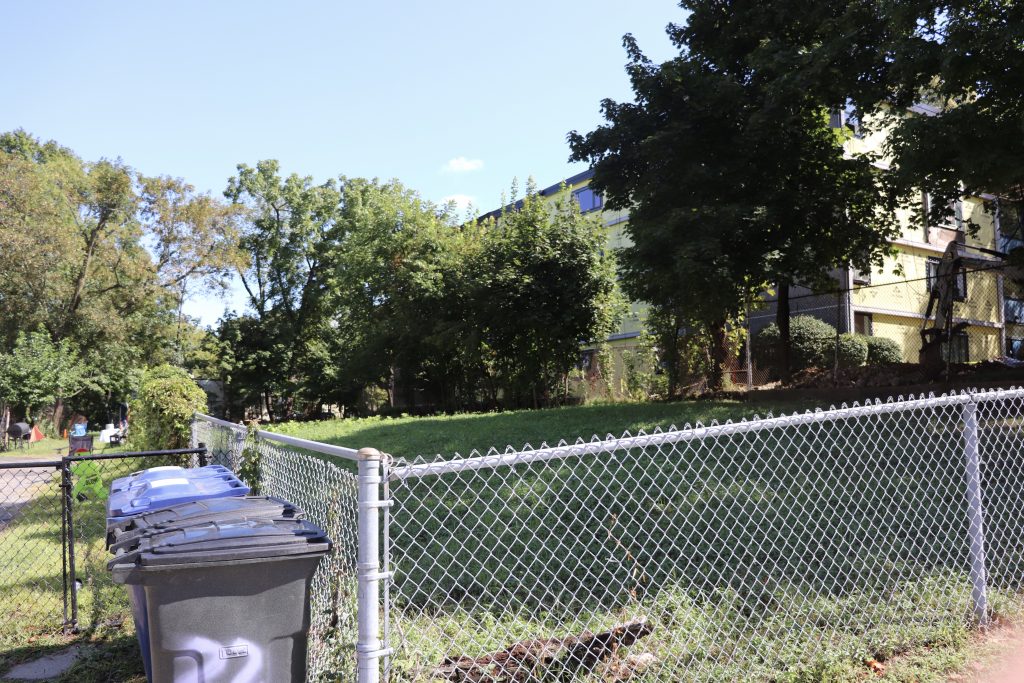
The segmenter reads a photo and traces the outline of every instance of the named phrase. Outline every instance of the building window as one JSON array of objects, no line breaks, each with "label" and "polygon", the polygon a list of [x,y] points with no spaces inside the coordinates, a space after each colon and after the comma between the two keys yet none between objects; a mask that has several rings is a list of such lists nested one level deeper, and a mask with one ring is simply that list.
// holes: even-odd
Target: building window
[{"label": "building window", "polygon": [[[958,231],[963,229],[963,204],[961,200],[956,199],[947,203],[944,207],[933,227],[938,227]],[[933,201],[931,195],[928,192],[922,193],[922,205],[925,222],[925,226],[933,226],[932,219]]]},{"label": "building window", "polygon": [[1024,360],[1024,338],[1007,338],[1006,345],[1006,355],[1011,358],[1019,360]]},{"label": "building window", "polygon": [[997,247],[1000,252],[1008,253],[1018,248],[1024,248],[1024,240],[1022,236],[1024,229],[1021,222],[1019,207],[1016,202],[1003,201],[997,200],[995,218],[999,238]]},{"label": "building window", "polygon": [[[965,301],[967,294],[967,284],[966,271],[962,269],[954,276],[955,287],[954,300],[959,301]],[[937,274],[938,266],[941,260],[937,258],[932,257],[927,259],[926,270],[926,285],[929,292],[933,289]]]},{"label": "building window", "polygon": [[961,331],[954,334],[949,342],[943,343],[943,359],[953,363],[965,363],[969,362],[969,336],[965,331]]},{"label": "building window", "polygon": [[867,285],[871,284],[871,270],[862,271],[854,268],[852,271],[852,280],[854,284]]},{"label": "building window", "polygon": [[1005,322],[1012,323],[1017,323],[1024,324],[1024,300],[1011,298],[1007,297],[1004,301],[1004,316]]},{"label": "building window", "polygon": [[854,333],[872,337],[873,331],[873,326],[872,315],[869,313],[854,312]]},{"label": "building window", "polygon": [[573,191],[572,196],[578,204],[582,213],[585,213],[601,209],[603,205],[603,201],[601,196],[589,187],[586,187]]}]

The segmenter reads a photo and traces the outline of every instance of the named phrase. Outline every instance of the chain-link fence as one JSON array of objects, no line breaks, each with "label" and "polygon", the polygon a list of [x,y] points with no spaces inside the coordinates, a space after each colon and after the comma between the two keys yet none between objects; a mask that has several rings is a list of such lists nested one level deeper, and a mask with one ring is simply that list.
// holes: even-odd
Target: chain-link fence
[{"label": "chain-link fence", "polygon": [[41,459],[37,462],[0,463],[0,652],[25,642],[27,638],[47,633],[60,633],[68,613],[66,583],[67,579],[63,570],[66,560],[62,531],[65,523],[61,483],[61,461]]},{"label": "chain-link fence", "polygon": [[[936,285],[939,258],[901,254],[901,271],[873,275],[839,271],[835,288],[819,293],[797,285],[790,288],[789,299],[792,340],[790,367],[796,371],[812,366],[834,372],[849,372],[859,367],[884,366],[894,362],[919,363],[923,329],[942,325],[935,320],[942,317],[938,299],[928,306]],[[1019,272],[1007,266],[974,260],[953,275],[948,341],[942,341],[938,356],[953,365],[1003,359],[1024,360],[1024,293]],[[775,322],[778,303],[776,292],[770,292],[747,314],[744,324],[750,336],[749,361],[746,347],[741,352],[731,376],[737,388],[746,382],[748,374],[754,387],[780,378]],[[870,347],[837,336],[849,334],[858,335]],[[918,384],[928,379],[921,371]],[[878,374],[891,377],[891,369]]]},{"label": "chain-link fence", "polygon": [[390,590],[390,643],[397,649],[387,668],[390,681],[702,681],[773,680],[798,673],[823,675],[842,663],[877,658],[938,642],[970,624],[1015,604],[1024,568],[1024,390],[880,403],[749,422],[683,429],[533,450],[497,452],[460,460],[398,463],[391,469],[390,558],[395,574]]},{"label": "chain-link fence", "polygon": [[41,638],[81,631],[91,632],[104,625],[118,626],[131,618],[124,587],[114,585],[105,566],[109,557],[105,547],[107,499],[111,481],[144,468],[163,465],[188,465],[205,458],[205,450],[181,450],[129,454],[125,452],[66,456],[53,460],[0,462],[0,663],[6,656],[31,647],[33,642]]},{"label": "chain-link fence", "polygon": [[107,505],[110,487],[114,480],[147,468],[163,466],[195,466],[205,459],[204,452],[183,450],[179,451],[149,452],[132,452],[68,457],[64,459],[68,480],[68,503],[66,507],[69,520],[68,553],[71,610],[69,626],[81,630],[95,629],[105,625],[118,625],[130,619],[128,599],[124,586],[115,584],[107,567],[110,555],[106,547]]},{"label": "chain-link fence", "polygon": [[245,427],[206,416],[197,416],[192,429],[193,445],[205,444],[212,461],[232,468],[258,493],[285,499],[304,511],[306,518],[326,531],[333,544],[332,553],[324,558],[313,577],[310,602],[310,623],[307,680],[349,681],[355,679],[357,634],[357,480],[355,464],[356,451],[257,430],[248,433]]}]

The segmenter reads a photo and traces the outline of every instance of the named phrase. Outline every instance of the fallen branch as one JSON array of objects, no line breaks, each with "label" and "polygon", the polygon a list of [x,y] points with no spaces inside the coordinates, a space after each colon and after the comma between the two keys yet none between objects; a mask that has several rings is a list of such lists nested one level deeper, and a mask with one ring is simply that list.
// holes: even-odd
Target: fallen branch
[{"label": "fallen branch", "polygon": [[573,679],[593,672],[599,663],[606,661],[615,654],[619,647],[628,647],[654,630],[645,620],[624,624],[600,633],[585,632],[579,636],[519,641],[498,652],[476,658],[465,656],[456,658],[448,657],[433,671],[432,678],[458,683],[538,683],[542,681],[557,681],[567,683]]}]

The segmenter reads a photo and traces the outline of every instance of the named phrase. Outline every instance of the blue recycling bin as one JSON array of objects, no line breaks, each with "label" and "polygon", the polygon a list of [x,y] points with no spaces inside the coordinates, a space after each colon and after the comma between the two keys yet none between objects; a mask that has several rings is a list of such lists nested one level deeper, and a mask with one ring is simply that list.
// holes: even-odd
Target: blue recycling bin
[{"label": "blue recycling bin", "polygon": [[114,480],[110,487],[111,491],[121,491],[133,487],[139,487],[148,482],[158,481],[175,478],[185,478],[189,480],[202,479],[212,477],[234,476],[230,469],[220,465],[208,465],[203,467],[193,468],[185,468],[178,466],[162,466],[150,468]]},{"label": "blue recycling bin", "polygon": [[179,503],[215,498],[244,496],[251,492],[249,488],[231,472],[220,466],[216,465],[185,470],[174,473],[164,471],[158,476],[146,479],[141,472],[119,480],[123,488],[117,489],[112,485],[107,505],[108,527],[120,518],[149,512],[156,509],[170,507]]},{"label": "blue recycling bin", "polygon": [[[250,488],[224,467],[217,465],[198,468],[176,468],[158,467],[140,471],[113,481],[107,503],[107,530],[109,538],[114,527],[123,526],[128,519],[181,504],[213,499],[243,497],[250,493]],[[132,614],[143,656],[147,679],[152,680],[148,635],[145,625],[147,621],[147,609],[144,593],[140,585],[128,585],[128,591]]]}]

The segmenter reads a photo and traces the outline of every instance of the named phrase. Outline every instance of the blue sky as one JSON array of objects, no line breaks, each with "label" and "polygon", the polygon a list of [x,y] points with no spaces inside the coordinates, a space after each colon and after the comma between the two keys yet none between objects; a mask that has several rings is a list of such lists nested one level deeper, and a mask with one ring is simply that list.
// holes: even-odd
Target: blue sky
[{"label": "blue sky", "polygon": [[[600,123],[600,99],[631,99],[620,37],[632,32],[652,59],[665,60],[675,53],[664,32],[666,23],[683,21],[683,12],[670,0],[596,0],[586,3],[523,1],[517,3],[441,0],[432,2],[353,3],[339,2],[15,3],[6,6],[0,32],[0,54],[6,67],[0,103],[0,130],[20,128],[71,147],[84,158],[119,157],[143,173],[183,177],[201,190],[220,194],[237,164],[278,158],[284,170],[324,179],[336,175],[397,178],[430,200],[470,199],[482,210],[494,209],[513,178],[533,175],[543,187],[584,168],[567,162],[566,132],[590,130]],[[189,303],[187,311],[210,325],[228,308],[242,309],[237,291],[223,300],[202,296]]]}]

